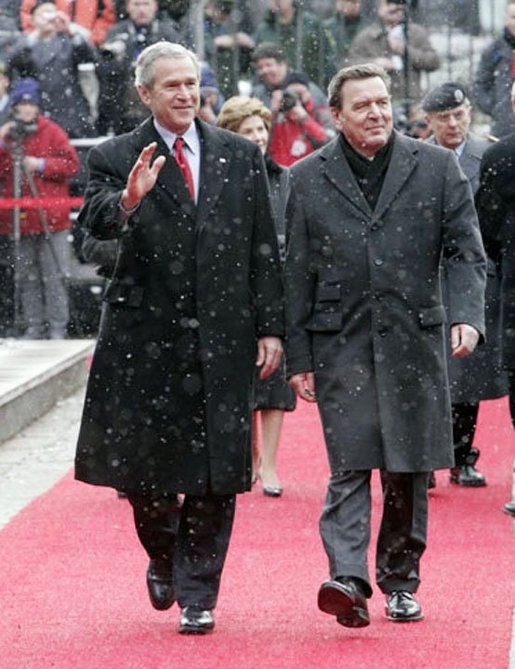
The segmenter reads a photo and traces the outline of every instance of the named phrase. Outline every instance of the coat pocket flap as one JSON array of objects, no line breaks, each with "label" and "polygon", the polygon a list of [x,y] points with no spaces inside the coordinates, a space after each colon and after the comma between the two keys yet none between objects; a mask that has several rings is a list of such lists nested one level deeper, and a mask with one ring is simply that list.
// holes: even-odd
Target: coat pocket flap
[{"label": "coat pocket flap", "polygon": [[309,322],[306,327],[307,330],[313,332],[339,332],[342,328],[342,322],[343,318],[341,312],[317,312]]},{"label": "coat pocket flap", "polygon": [[419,323],[421,327],[429,327],[443,324],[445,321],[445,311],[443,305],[437,305],[432,307],[420,309],[418,315],[419,319]]},{"label": "coat pocket flap", "polygon": [[317,302],[339,301],[341,298],[341,286],[340,282],[335,284],[319,284],[317,287]]},{"label": "coat pocket flap", "polygon": [[126,284],[113,281],[108,287],[104,296],[104,300],[111,304],[118,304],[134,308],[140,307],[142,303],[144,294],[144,287]]}]

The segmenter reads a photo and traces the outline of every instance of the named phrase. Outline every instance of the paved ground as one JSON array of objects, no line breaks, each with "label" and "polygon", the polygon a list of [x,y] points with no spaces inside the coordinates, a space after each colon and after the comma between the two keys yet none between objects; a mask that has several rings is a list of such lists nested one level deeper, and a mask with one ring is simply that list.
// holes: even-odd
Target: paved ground
[{"label": "paved ground", "polygon": [[82,408],[84,388],[59,403],[53,409],[12,438],[0,444],[0,528],[33,499],[46,491],[65,474],[72,464],[73,460],[79,420]]}]

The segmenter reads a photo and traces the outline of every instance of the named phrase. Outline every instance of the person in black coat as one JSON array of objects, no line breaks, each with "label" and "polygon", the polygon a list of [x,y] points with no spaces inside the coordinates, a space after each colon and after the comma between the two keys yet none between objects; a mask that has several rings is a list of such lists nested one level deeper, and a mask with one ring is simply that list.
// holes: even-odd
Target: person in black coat
[{"label": "person in black coat", "polygon": [[[486,249],[488,253],[501,268],[502,354],[504,367],[508,370],[509,380],[509,404],[512,423],[515,429],[515,132],[493,145],[483,154],[480,173],[480,186],[476,199],[479,218]],[[504,511],[515,517],[515,498],[505,504]],[[511,91],[511,104],[515,114],[515,83]]]},{"label": "person in black coat", "polygon": [[180,633],[205,633],[212,630],[221,574],[231,533],[236,494],[251,489],[251,447],[250,434],[252,387],[256,366],[264,379],[280,365],[283,328],[282,289],[278,249],[263,160],[258,148],[241,137],[194,119],[199,107],[199,64],[194,54],[180,45],[161,41],[142,51],[136,65],[136,88],[153,116],[129,134],[112,138],[92,149],[88,159],[89,177],[79,221],[94,238],[120,240],[116,265],[107,290],[98,339],[90,373],[75,460],[75,478],[91,484],[109,486],[126,493],[133,508],[137,534],[149,557],[147,584],[152,605],[159,610],[169,609],[176,599],[181,607]]},{"label": "person in black coat", "polygon": [[[480,487],[486,485],[486,478],[476,467],[480,452],[474,443],[480,401],[501,397],[507,394],[507,377],[502,368],[501,353],[500,283],[495,263],[489,257],[487,265],[487,283],[485,295],[486,343],[476,349],[472,355],[462,359],[454,358],[448,345],[448,365],[453,417],[453,432],[455,465],[450,472],[450,482],[467,487]],[[481,157],[490,144],[487,140],[470,132],[472,109],[467,90],[460,82],[448,81],[433,88],[423,99],[422,104],[432,135],[427,141],[432,144],[441,146],[454,152],[465,175],[469,180],[473,193],[478,191]],[[444,280],[444,302],[448,310],[448,298],[446,288],[447,267],[445,262],[442,269]]]},{"label": "person in black coat", "polygon": [[[284,415],[284,411],[294,411],[296,404],[295,393],[285,379],[284,372],[284,364],[277,371],[265,380],[257,379],[255,388],[253,426],[253,458],[254,478],[260,477],[265,495],[272,497],[281,497],[283,490],[277,475],[276,463]],[[289,179],[287,170],[273,162],[266,152],[272,124],[272,113],[259,99],[240,96],[233,96],[226,101],[220,111],[217,122],[218,126],[242,135],[259,146],[264,155],[281,257],[284,258],[286,239],[284,216],[289,189]],[[260,435],[262,447],[258,447]],[[259,425],[258,414],[261,419]]]}]

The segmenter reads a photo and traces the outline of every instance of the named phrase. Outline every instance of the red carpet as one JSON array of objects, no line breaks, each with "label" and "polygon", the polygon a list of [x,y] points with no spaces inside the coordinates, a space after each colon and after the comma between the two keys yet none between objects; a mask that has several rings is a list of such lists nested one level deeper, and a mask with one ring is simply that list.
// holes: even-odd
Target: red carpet
[{"label": "red carpet", "polygon": [[[152,610],[147,600],[144,578],[146,559],[134,536],[128,504],[117,499],[113,491],[95,488],[74,482],[69,473],[59,484],[25,509],[0,534],[1,574],[0,669],[215,669],[299,669],[370,668],[507,669],[515,594],[513,521],[500,510],[510,495],[512,462],[515,453],[506,400],[486,403],[482,406],[476,444],[483,449],[481,468],[488,477],[488,488],[478,490],[450,488],[445,471],[438,474],[438,486],[431,500],[429,547],[424,558],[420,594],[426,621],[407,625],[391,624],[383,618],[383,598],[377,590],[370,603],[372,624],[364,630],[345,629],[316,609],[316,592],[327,571],[317,526],[327,472],[317,413],[305,404],[287,418],[280,458],[280,473],[286,492],[280,500],[265,498],[259,488],[240,498],[234,536],[223,580],[215,633],[208,637],[181,637],[176,632],[178,608],[162,613]],[[380,504],[376,479],[374,526],[378,519]]]}]

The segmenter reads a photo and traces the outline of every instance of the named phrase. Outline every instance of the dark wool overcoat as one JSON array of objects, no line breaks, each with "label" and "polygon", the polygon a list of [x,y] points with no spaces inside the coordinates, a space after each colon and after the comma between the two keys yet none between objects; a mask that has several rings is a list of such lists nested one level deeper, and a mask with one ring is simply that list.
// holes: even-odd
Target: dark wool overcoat
[{"label": "dark wool overcoat", "polygon": [[453,153],[397,134],[387,172],[375,209],[371,211],[344,156],[338,138],[291,168],[293,184],[286,221],[290,236],[285,273],[287,329],[287,374],[314,370],[317,396],[332,473],[344,470],[380,468],[402,472],[426,471],[453,466],[451,419],[444,336],[449,336],[442,299],[440,268],[443,256],[449,257],[449,310],[452,323],[468,322],[484,334],[485,257],[470,187]]},{"label": "dark wool overcoat", "polygon": [[[451,354],[450,341],[446,337],[449,380],[452,403],[473,402],[500,397],[508,392],[507,373],[502,369],[501,326],[501,282],[497,267],[492,258],[487,259],[487,281],[485,293],[485,313],[486,343],[477,347],[471,355],[464,358],[454,358]],[[492,144],[488,141],[469,132],[458,161],[465,175],[469,180],[474,195],[478,192],[481,158],[485,150]],[[444,304],[447,304],[446,277],[448,263],[444,263],[443,270],[444,283],[443,288]],[[433,138],[429,142],[436,144]]]},{"label": "dark wool overcoat", "polygon": [[[197,207],[191,200],[179,169],[150,119],[129,134],[116,137],[91,150],[89,158],[89,180],[80,220],[92,235],[101,238],[120,237],[117,265],[105,297],[104,311],[90,375],[76,456],[76,478],[88,482],[157,496],[165,492],[195,494],[234,494],[251,488],[250,428],[251,396],[258,336],[283,334],[282,289],[276,234],[271,210],[264,163],[258,148],[243,137],[197,122],[201,146],[200,190]],[[157,154],[168,156],[157,183],[130,218],[124,223],[118,204],[130,170],[145,145],[157,141]]]}]

